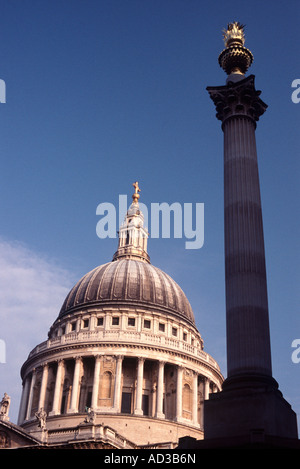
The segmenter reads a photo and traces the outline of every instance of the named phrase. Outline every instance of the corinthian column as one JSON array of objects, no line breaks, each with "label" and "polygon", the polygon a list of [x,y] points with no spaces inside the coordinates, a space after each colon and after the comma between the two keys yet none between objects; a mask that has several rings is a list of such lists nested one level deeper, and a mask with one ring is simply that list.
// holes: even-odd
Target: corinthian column
[{"label": "corinthian column", "polygon": [[291,407],[285,402],[281,401],[277,383],[272,376],[267,287],[263,225],[255,133],[257,122],[268,106],[260,99],[260,92],[255,89],[254,76],[245,77],[245,73],[253,60],[252,53],[244,47],[244,27],[238,23],[231,23],[224,34],[225,48],[219,56],[219,63],[228,75],[225,86],[208,87],[207,89],[216,107],[217,117],[221,122],[224,135],[224,219],[227,356],[227,367],[228,375],[223,384],[223,392],[216,394],[211,394],[209,400],[205,402],[205,435],[213,438],[249,434],[252,429],[259,428],[270,434],[280,436],[295,436],[295,415],[286,409]]},{"label": "corinthian column", "polygon": [[272,375],[266,272],[262,215],[255,134],[256,122],[266,109],[266,105],[260,100],[259,95],[254,86],[254,76],[249,77],[229,86],[208,90],[218,109],[218,118],[222,120],[222,127],[224,134],[224,217],[225,239],[225,273],[226,295],[227,352],[228,378],[243,373]]}]

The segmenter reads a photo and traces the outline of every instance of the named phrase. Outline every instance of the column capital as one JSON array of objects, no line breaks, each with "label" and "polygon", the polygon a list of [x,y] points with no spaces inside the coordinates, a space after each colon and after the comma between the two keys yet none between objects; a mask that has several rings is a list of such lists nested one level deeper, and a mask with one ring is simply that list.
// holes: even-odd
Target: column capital
[{"label": "column capital", "polygon": [[259,98],[261,91],[256,90],[254,82],[255,80],[254,74],[236,83],[231,82],[228,85],[212,87],[207,87],[207,90],[216,107],[217,114],[216,115],[217,119],[221,120],[223,124],[228,118],[235,117],[245,117],[251,120],[256,126],[256,121],[258,121],[260,116],[265,112],[268,106]]},{"label": "column capital", "polygon": [[121,361],[124,359],[124,355],[114,355],[115,359]]},{"label": "column capital", "polygon": [[105,355],[101,354],[95,354],[94,357],[95,361],[99,360]]}]

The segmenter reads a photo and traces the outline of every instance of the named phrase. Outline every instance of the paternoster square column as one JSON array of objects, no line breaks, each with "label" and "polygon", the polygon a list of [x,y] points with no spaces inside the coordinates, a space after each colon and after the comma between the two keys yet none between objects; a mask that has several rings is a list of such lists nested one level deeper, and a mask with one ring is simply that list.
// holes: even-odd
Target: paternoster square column
[{"label": "paternoster square column", "polygon": [[244,47],[244,26],[237,22],[229,24],[224,33],[225,48],[219,56],[219,64],[228,75],[226,85],[206,88],[216,107],[217,117],[222,123],[224,138],[224,218],[226,309],[227,361],[227,378],[224,382],[222,393],[212,394],[205,408],[205,438],[233,437],[247,435],[258,429],[268,435],[297,438],[296,416],[278,389],[278,384],[272,376],[268,302],[262,215],[255,133],[257,122],[268,107],[260,98],[260,92],[255,89],[253,74],[245,78],[246,72],[253,60],[253,54]]}]

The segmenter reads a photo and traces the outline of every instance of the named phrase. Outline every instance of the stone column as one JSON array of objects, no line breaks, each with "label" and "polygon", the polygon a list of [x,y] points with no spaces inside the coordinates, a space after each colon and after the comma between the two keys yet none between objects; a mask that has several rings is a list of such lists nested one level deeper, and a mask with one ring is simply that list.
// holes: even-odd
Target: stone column
[{"label": "stone column", "polygon": [[98,406],[99,383],[100,379],[100,369],[101,359],[101,355],[99,355],[95,357],[94,377],[92,395],[91,408],[95,410]]},{"label": "stone column", "polygon": [[29,420],[31,416],[32,403],[33,397],[34,388],[36,380],[36,369],[33,369],[29,393],[28,402],[26,416],[26,420]]},{"label": "stone column", "polygon": [[195,372],[194,371],[193,378],[193,395],[192,414],[193,425],[198,425],[198,374]]},{"label": "stone column", "polygon": [[30,391],[31,387],[32,375],[27,375],[25,381],[22,393],[22,397],[20,406],[18,424],[22,423],[23,421],[27,419],[27,413],[29,402]]},{"label": "stone column", "polygon": [[209,90],[211,96],[218,108],[218,118],[222,120],[222,127],[224,134],[224,209],[225,255],[226,313],[227,339],[227,358],[228,378],[242,373],[272,376],[266,274],[263,227],[255,133],[256,122],[266,109],[266,105],[261,101],[254,87],[254,76],[249,77],[232,85]]},{"label": "stone column", "polygon": [[210,382],[209,378],[205,377],[204,380],[204,399],[207,400],[209,399],[210,389]]},{"label": "stone column", "polygon": [[159,360],[158,365],[158,381],[157,386],[156,407],[156,418],[165,418],[165,414],[163,412],[163,397],[164,377],[164,370],[165,362]]},{"label": "stone column", "polygon": [[48,377],[48,369],[49,371],[48,365],[46,362],[43,366],[42,379],[40,393],[39,399],[38,410],[42,408],[44,408],[45,404],[46,391],[47,387]]},{"label": "stone column", "polygon": [[136,398],[136,403],[134,413],[136,415],[143,415],[142,404],[142,399],[143,383],[143,379],[144,363],[145,359],[141,357],[138,358],[137,371],[137,377]]},{"label": "stone column", "polygon": [[82,358],[79,356],[75,358],[75,364],[74,369],[73,380],[71,398],[70,408],[68,409],[67,413],[77,413],[78,411],[79,392],[80,382],[80,377],[82,366]]},{"label": "stone column", "polygon": [[56,377],[54,395],[52,411],[48,414],[51,416],[52,415],[56,415],[60,413],[60,406],[62,390],[62,384],[64,368],[64,360],[62,359],[58,361]]},{"label": "stone column", "polygon": [[20,404],[18,420],[18,425],[19,425],[25,420],[26,416],[26,408],[28,401],[31,380],[29,376],[27,376],[23,385],[22,395]]},{"label": "stone column", "polygon": [[177,376],[176,395],[176,421],[181,421],[182,415],[182,395],[183,389],[182,385],[183,375],[183,369],[181,366],[177,366]]},{"label": "stone column", "polygon": [[116,372],[115,376],[114,393],[114,400],[113,407],[115,412],[120,412],[121,402],[120,404],[121,396],[122,375],[122,368],[123,356],[117,356],[116,359]]}]

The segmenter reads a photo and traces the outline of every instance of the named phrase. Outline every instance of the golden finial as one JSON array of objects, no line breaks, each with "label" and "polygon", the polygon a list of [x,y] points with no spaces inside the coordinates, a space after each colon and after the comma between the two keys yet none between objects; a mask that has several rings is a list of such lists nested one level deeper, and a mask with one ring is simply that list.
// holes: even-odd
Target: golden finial
[{"label": "golden finial", "polygon": [[133,182],[133,187],[135,188],[135,192],[132,196],[134,204],[135,203],[137,203],[140,196],[139,196],[138,192],[142,192],[141,191],[139,187],[137,180],[134,184]]},{"label": "golden finial", "polygon": [[234,77],[236,81],[239,76],[241,80],[253,61],[253,56],[250,50],[249,50],[244,47],[245,39],[245,35],[244,30],[245,26],[238,22],[228,23],[227,28],[223,30],[223,37],[226,48],[221,53],[218,60],[220,65],[229,76]]},{"label": "golden finial", "polygon": [[243,47],[245,40],[245,35],[244,30],[245,26],[238,22],[234,22],[227,25],[227,29],[223,29],[223,37],[225,45],[225,47],[228,47],[233,44],[238,43],[242,45]]}]

